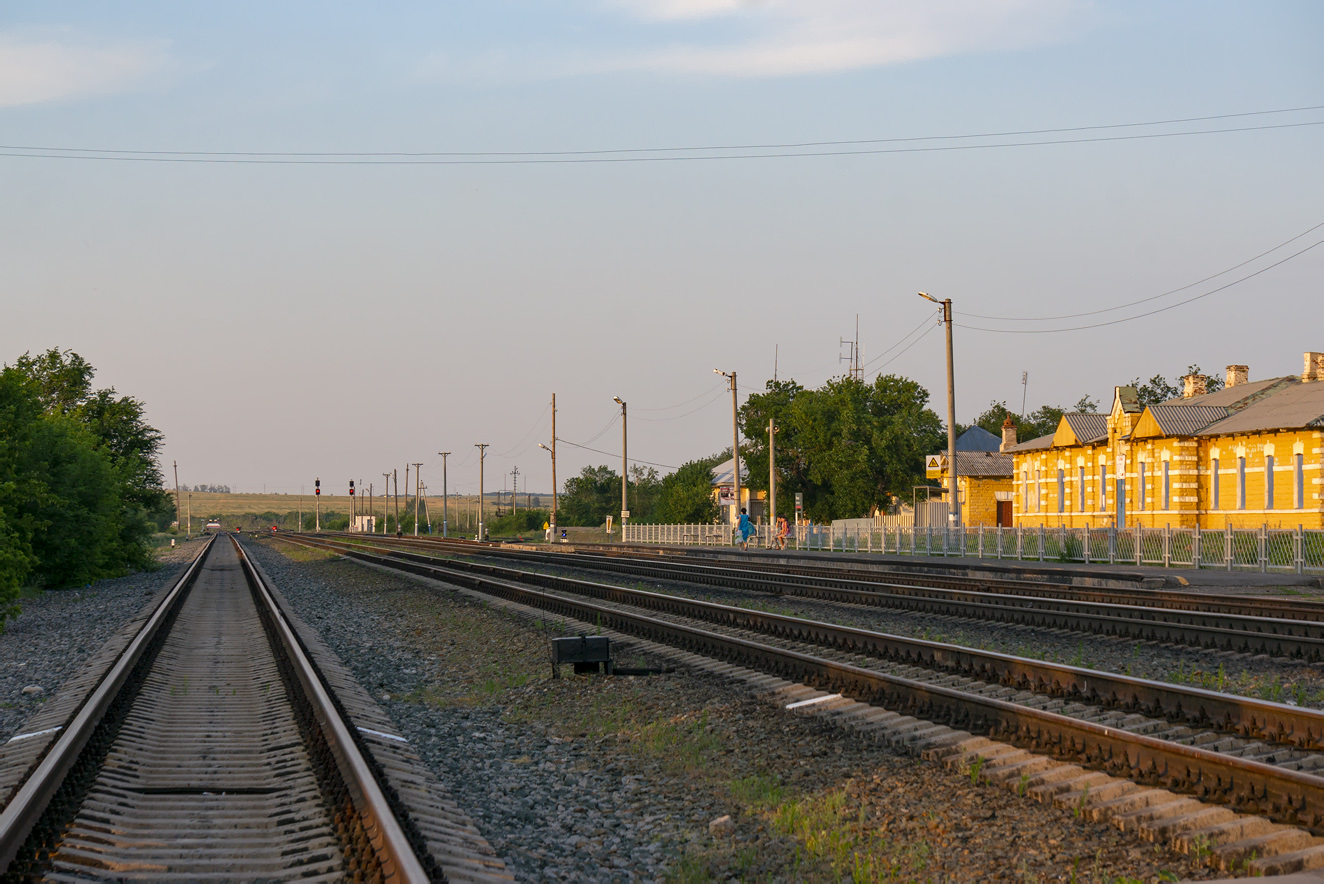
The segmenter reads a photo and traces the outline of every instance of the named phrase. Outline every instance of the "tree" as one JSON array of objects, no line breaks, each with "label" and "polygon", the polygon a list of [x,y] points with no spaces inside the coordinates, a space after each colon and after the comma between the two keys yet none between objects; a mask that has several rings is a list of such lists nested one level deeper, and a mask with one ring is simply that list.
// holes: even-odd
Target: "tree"
[{"label": "tree", "polygon": [[778,419],[777,446],[778,483],[780,494],[804,493],[806,515],[818,520],[867,515],[876,508],[889,508],[892,496],[908,496],[913,485],[924,482],[923,456],[937,449],[944,435],[941,420],[928,406],[929,392],[915,382],[896,375],[883,375],[868,385],[854,378],[835,378],[817,390],[807,390],[793,381],[767,385],[767,393],[752,395],[741,412],[744,436],[749,440],[744,456],[749,469],[748,486],[755,490],[768,489],[767,417]]},{"label": "tree", "polygon": [[[980,427],[999,437],[1006,418],[1010,417],[1017,429],[1018,441],[1024,441],[1055,433],[1062,417],[1067,410],[1058,406],[1043,405],[1023,418],[1011,412],[1004,401],[993,401],[987,410],[977,417],[971,425]],[[1097,411],[1098,403],[1084,395],[1072,408],[1072,412],[1091,413]],[[969,428],[958,424],[958,434]]]},{"label": "tree", "polygon": [[113,389],[94,391],[90,383],[95,370],[75,352],[52,349],[36,357],[26,354],[0,372],[0,618],[21,584],[56,587],[82,584],[105,577],[118,576],[151,563],[146,541],[151,529],[149,517],[171,509],[156,462],[162,435],[145,422],[143,404],[132,397],[117,397]]},{"label": "tree", "polygon": [[712,469],[727,458],[720,454],[682,464],[680,468],[662,479],[656,508],[650,521],[666,524],[703,524],[715,521],[719,514],[717,505],[712,492]]},{"label": "tree", "polygon": [[606,516],[619,511],[621,487],[621,477],[605,465],[596,467],[585,466],[580,475],[566,480],[558,509],[558,522],[564,525],[594,527],[605,524]]},{"label": "tree", "polygon": [[1213,393],[1223,388],[1224,380],[1216,376],[1204,374],[1198,365],[1189,365],[1185,373],[1173,383],[1169,383],[1162,375],[1155,375],[1146,383],[1142,384],[1139,378],[1134,379],[1130,385],[1136,388],[1139,403],[1142,407],[1163,402],[1181,397],[1184,392],[1182,382],[1184,377],[1192,375],[1204,377],[1206,393]]}]

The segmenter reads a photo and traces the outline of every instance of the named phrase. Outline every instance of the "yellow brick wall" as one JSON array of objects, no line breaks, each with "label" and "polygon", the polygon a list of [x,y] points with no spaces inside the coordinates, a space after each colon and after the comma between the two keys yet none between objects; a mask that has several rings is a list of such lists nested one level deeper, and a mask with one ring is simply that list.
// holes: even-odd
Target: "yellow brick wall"
[{"label": "yellow brick wall", "polygon": [[[1324,434],[1313,430],[1276,432],[1201,439],[1157,438],[1088,446],[1071,446],[1016,454],[1013,480],[1014,522],[1020,525],[1110,526],[1116,519],[1116,485],[1119,463],[1125,465],[1125,525],[1221,528],[1230,523],[1235,527],[1324,527],[1324,472],[1321,467]],[[1298,509],[1295,499],[1296,477],[1294,453],[1302,453],[1305,504]],[[1270,450],[1274,456],[1273,506],[1266,506],[1265,464]],[[1245,507],[1238,508],[1238,457],[1245,457]],[[1213,506],[1212,457],[1219,457],[1219,502]],[[1108,466],[1106,496],[1099,495],[1100,459]],[[1165,510],[1163,499],[1163,462],[1169,469],[1169,503]],[[1084,508],[1080,507],[1080,462],[1085,462]],[[1059,512],[1058,469],[1062,469],[1065,498]],[[1145,464],[1141,507],[1141,463]]]}]

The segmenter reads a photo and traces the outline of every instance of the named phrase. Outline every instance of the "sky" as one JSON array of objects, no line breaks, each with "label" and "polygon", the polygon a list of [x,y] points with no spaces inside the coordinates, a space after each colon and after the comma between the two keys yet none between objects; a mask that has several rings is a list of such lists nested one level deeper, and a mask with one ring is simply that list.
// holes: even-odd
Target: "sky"
[{"label": "sky", "polygon": [[945,421],[944,334],[921,290],[954,302],[956,420],[967,423],[992,403],[1069,406],[1086,395],[1107,406],[1115,384],[1241,363],[1257,378],[1299,373],[1303,351],[1324,349],[1324,216],[1324,6],[1314,2],[1089,2],[1070,0],[495,0],[480,3],[10,2],[0,10],[0,362],[55,347],[76,351],[98,368],[97,383],[142,399],[182,483],[298,493],[319,478],[331,492],[419,461],[431,492],[440,493],[444,450],[450,492],[478,490],[478,443],[487,443],[485,486],[550,491],[550,396],[557,394],[558,480],[594,463],[620,468],[619,397],[628,402],[629,455],[664,472],[731,444],[731,397],[713,368],[737,372],[741,399],[775,376],[815,387],[846,371],[842,341],[858,334],[865,378],[891,372],[919,380]]}]

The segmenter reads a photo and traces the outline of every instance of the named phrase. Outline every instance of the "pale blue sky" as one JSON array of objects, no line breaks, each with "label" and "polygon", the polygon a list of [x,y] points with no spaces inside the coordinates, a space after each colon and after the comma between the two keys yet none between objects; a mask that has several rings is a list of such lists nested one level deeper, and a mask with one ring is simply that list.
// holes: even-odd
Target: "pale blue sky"
[{"label": "pale blue sky", "polygon": [[[99,381],[144,398],[184,482],[296,491],[319,475],[331,488],[421,459],[431,488],[441,490],[439,449],[451,449],[451,488],[477,490],[475,442],[489,442],[488,489],[516,464],[537,490],[550,489],[545,402],[557,392],[561,437],[583,444],[613,418],[615,394],[630,401],[632,455],[674,465],[730,444],[729,405],[711,368],[737,369],[744,391],[763,387],[780,347],[779,374],[815,386],[840,370],[838,339],[852,334],[857,311],[866,362],[921,326],[930,311],[915,290],[955,299],[958,419],[968,420],[997,398],[1019,407],[1021,371],[1029,371],[1029,406],[1105,397],[1132,377],[1249,363],[1252,378],[1300,372],[1302,351],[1323,349],[1324,246],[1196,303],[1120,326],[1044,335],[989,334],[961,327],[965,313],[1030,317],[1076,313],[1145,298],[1220,272],[1324,221],[1324,125],[1233,133],[998,149],[708,161],[453,165],[292,165],[146,162],[0,156],[0,361],[53,346],[74,348],[100,368]],[[0,149],[289,152],[568,151],[885,139],[1106,125],[1324,105],[1324,7],[1312,2],[1254,4],[831,0],[497,0],[480,4],[172,3],[6,3],[0,21]],[[943,345],[937,328],[884,368],[918,379],[942,406]],[[1321,111],[1005,140],[1046,140],[1324,121]],[[593,443],[611,456],[562,447],[561,478],[592,462],[619,466],[617,426]],[[1242,270],[1184,292],[1199,295],[1322,239],[1324,227]],[[988,139],[909,146],[992,144]]]}]

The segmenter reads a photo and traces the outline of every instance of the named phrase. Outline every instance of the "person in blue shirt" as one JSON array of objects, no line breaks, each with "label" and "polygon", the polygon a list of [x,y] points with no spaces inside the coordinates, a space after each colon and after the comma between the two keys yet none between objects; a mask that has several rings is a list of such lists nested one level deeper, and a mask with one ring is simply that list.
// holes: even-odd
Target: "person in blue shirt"
[{"label": "person in blue shirt", "polygon": [[742,550],[748,550],[748,545],[749,537],[754,533],[755,529],[749,517],[745,508],[741,508],[737,528],[737,530],[740,535],[740,543]]}]

